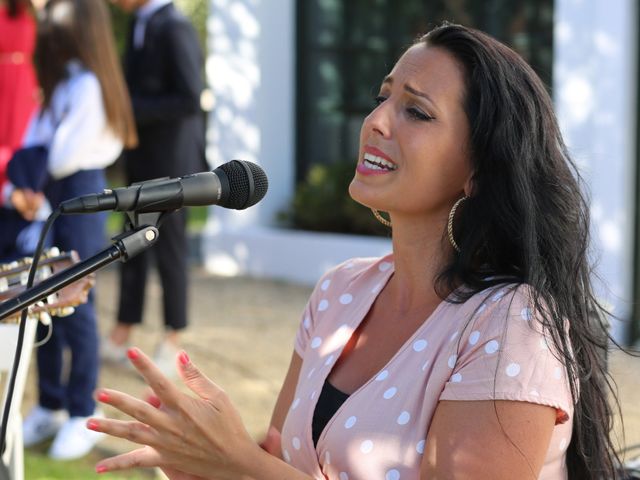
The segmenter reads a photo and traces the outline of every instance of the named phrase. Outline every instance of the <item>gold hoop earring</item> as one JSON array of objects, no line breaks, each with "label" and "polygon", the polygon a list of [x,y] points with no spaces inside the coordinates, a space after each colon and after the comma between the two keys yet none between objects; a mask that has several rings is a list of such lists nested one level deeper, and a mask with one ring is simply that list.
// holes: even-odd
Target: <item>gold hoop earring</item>
[{"label": "gold hoop earring", "polygon": [[462,198],[458,199],[451,209],[448,218],[447,230],[448,238],[451,244],[456,252],[460,253],[461,251],[459,247],[454,238],[453,231],[453,222],[456,210],[461,203],[469,198],[469,197],[465,195]]},{"label": "gold hoop earring", "polygon": [[373,214],[378,221],[384,225],[389,228],[392,228],[392,222],[388,220],[381,216],[381,215],[378,210],[372,208],[371,210]]}]

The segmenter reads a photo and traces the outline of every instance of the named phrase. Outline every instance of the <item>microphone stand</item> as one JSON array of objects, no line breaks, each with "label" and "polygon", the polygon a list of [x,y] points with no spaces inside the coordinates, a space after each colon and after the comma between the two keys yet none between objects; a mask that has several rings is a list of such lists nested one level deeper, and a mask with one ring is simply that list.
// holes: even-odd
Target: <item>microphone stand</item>
[{"label": "microphone stand", "polygon": [[[95,255],[72,266],[40,282],[36,285],[25,290],[12,298],[0,303],[0,321],[5,319],[23,310],[74,282],[119,259],[124,262],[152,246],[157,241],[159,234],[158,227],[165,216],[174,211],[166,211],[141,213],[133,211],[125,211],[128,218],[126,229],[123,233],[112,238],[113,245]],[[11,396],[15,383],[21,352],[19,348],[21,344],[21,335],[24,335],[23,324],[21,322],[21,333],[19,333],[13,369],[8,383],[9,393],[4,406],[0,426],[0,456],[4,455],[6,447],[6,426],[4,422],[8,417],[12,400]],[[6,467],[0,457],[0,480],[4,480],[8,475]]]},{"label": "microphone stand", "polygon": [[42,281],[36,285],[24,291],[12,298],[0,304],[0,321],[7,318],[54,293],[68,285],[120,259],[124,262],[150,247],[157,241],[159,233],[156,226],[144,225],[140,227],[136,227],[113,238],[114,244],[101,252],[70,267]]}]

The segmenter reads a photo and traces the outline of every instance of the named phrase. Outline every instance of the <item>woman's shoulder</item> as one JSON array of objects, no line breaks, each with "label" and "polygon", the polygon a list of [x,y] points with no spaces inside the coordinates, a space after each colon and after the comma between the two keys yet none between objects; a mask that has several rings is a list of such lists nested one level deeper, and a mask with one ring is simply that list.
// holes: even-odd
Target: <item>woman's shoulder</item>
[{"label": "woman's shoulder", "polygon": [[474,291],[464,286],[455,291],[450,297],[451,303],[456,304],[458,310],[477,319],[506,318],[514,316],[532,317],[538,302],[532,286],[521,282],[506,281],[494,283],[484,288]]}]

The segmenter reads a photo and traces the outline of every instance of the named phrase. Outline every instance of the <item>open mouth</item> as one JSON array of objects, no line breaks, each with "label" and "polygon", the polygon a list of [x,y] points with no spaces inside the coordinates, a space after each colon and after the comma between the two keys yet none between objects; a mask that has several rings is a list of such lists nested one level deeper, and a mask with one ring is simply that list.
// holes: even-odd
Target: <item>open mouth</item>
[{"label": "open mouth", "polygon": [[397,165],[381,157],[374,155],[370,153],[365,153],[363,162],[364,166],[372,170],[380,170],[393,171],[397,169]]}]

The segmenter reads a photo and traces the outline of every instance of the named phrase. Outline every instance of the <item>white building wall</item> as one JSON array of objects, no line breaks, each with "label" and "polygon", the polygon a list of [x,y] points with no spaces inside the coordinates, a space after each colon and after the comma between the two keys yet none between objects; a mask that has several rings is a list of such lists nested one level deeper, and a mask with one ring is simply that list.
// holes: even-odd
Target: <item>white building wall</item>
[{"label": "white building wall", "polygon": [[295,21],[293,0],[211,0],[211,10],[207,26],[209,54],[206,64],[207,79],[214,96],[214,107],[210,115],[207,135],[208,159],[216,166],[234,159],[253,161],[261,165],[268,174],[271,183],[268,195],[255,207],[241,213],[216,209],[212,217],[227,229],[239,229],[247,226],[270,225],[277,211],[286,205],[292,190],[294,174],[294,123],[295,93],[294,72],[295,46],[294,33]]},{"label": "white building wall", "polygon": [[[613,314],[627,321],[631,316],[633,261],[636,143],[636,70],[637,20],[635,0],[557,0],[555,13],[554,92],[556,108],[565,140],[573,156],[577,161],[591,190],[593,258],[599,261],[598,273],[603,280],[598,289],[598,295],[613,308]],[[626,324],[613,320],[613,334],[619,340],[625,339]]]}]

